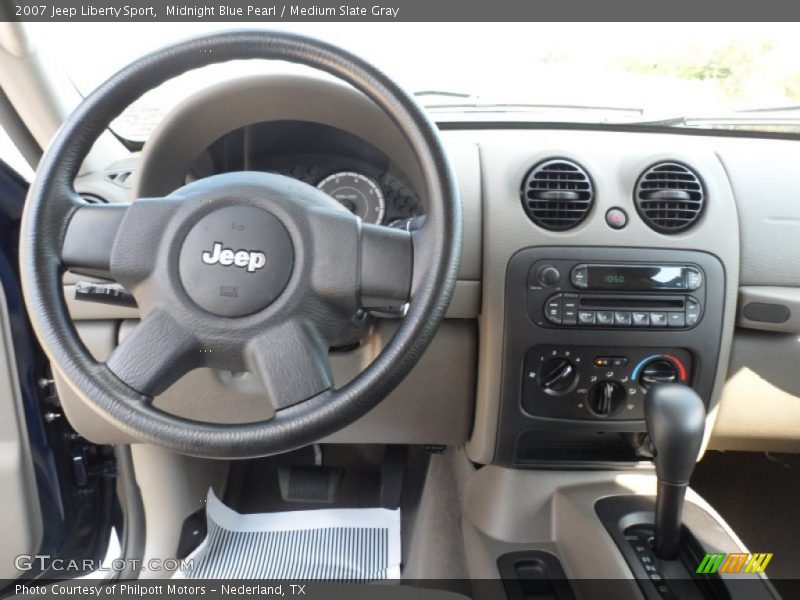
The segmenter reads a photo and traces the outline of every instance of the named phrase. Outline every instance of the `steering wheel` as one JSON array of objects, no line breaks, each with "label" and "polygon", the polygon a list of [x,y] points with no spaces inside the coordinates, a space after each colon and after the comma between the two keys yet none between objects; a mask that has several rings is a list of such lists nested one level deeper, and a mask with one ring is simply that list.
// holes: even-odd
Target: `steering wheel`
[{"label": "steering wheel", "polygon": [[[144,56],[107,80],[68,117],[42,159],[26,203],[22,225],[21,268],[27,308],[36,333],[52,363],[83,400],[115,426],[139,440],[194,456],[229,458],[265,456],[307,445],[349,424],[378,404],[408,373],[421,356],[441,322],[454,289],[461,248],[461,210],[454,179],[434,125],[414,100],[378,69],[346,51],[320,41],[280,32],[238,31],[195,38]],[[191,183],[162,198],[141,198],[127,205],[87,205],[74,189],[74,180],[94,141],[128,105],[152,88],[191,69],[237,59],[284,60],[313,67],[333,75],[361,91],[391,117],[416,155],[424,181],[427,215],[424,225],[414,233],[363,223],[329,196],[309,185],[277,174],[242,172],[217,175]],[[198,366],[252,372],[262,381],[273,416],[261,422],[228,425],[200,422],[171,415],[156,408],[151,400],[184,374]],[[93,360],[78,336],[63,299],[62,275],[65,269],[103,275],[123,285],[137,300],[142,320],[103,363]],[[372,363],[344,387],[334,389],[328,348],[351,336],[368,310],[408,310],[394,336]]]}]

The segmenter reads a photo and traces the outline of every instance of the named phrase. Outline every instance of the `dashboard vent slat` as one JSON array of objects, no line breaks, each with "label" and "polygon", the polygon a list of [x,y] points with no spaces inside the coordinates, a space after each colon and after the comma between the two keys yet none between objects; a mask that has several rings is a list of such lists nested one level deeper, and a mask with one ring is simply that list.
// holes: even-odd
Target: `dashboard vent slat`
[{"label": "dashboard vent slat", "polygon": [[563,159],[549,159],[535,165],[526,176],[522,188],[522,204],[527,215],[536,224],[543,228],[553,231],[565,231],[573,228],[585,219],[592,207],[594,199],[594,190],[592,182],[585,170],[576,163]]},{"label": "dashboard vent slat", "polygon": [[648,226],[659,232],[669,234],[685,231],[694,225],[699,218],[705,206],[706,199],[703,185],[698,175],[687,166],[672,162],[654,164],[641,174],[636,184],[634,192],[634,200],[638,213]]}]

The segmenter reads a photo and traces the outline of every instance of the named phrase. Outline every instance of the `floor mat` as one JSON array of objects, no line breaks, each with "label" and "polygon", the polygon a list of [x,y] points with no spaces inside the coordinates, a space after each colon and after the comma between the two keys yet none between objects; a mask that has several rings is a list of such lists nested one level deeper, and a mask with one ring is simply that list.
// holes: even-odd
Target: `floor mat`
[{"label": "floor mat", "polygon": [[224,505],[209,489],[207,507],[208,533],[206,539],[192,554],[193,568],[180,574],[182,578],[223,579],[312,579],[360,582],[400,578],[401,553],[400,511],[377,508],[331,509],[251,514],[241,514]]}]

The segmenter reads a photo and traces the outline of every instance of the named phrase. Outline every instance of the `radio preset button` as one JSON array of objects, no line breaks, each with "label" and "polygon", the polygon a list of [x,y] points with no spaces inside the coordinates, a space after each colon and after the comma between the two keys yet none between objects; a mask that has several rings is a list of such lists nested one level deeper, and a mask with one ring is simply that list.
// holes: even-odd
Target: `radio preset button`
[{"label": "radio preset button", "polygon": [[690,298],[686,300],[685,317],[685,325],[690,327],[696,325],[700,318],[700,305],[695,299]]},{"label": "radio preset button", "polygon": [[627,326],[631,325],[631,312],[627,311],[614,311],[614,324],[618,326]]},{"label": "radio preset button", "polygon": [[571,281],[574,286],[578,288],[584,289],[588,287],[588,276],[587,265],[578,265],[572,269],[571,276]]},{"label": "radio preset button", "polygon": [[578,301],[578,296],[575,294],[562,294],[562,324],[567,325],[577,325]]},{"label": "radio preset button", "polygon": [[562,305],[562,295],[558,294],[550,297],[547,302],[544,310],[546,318],[552,323],[560,325],[562,322],[562,314],[563,310]]},{"label": "radio preset button", "polygon": [[631,313],[632,315],[632,322],[633,326],[638,327],[645,327],[649,326],[650,322],[649,313],[645,312],[635,311]]},{"label": "radio preset button", "polygon": [[613,325],[614,321],[614,316],[613,311],[596,311],[596,324],[603,326]]},{"label": "radio preset button", "polygon": [[668,312],[668,323],[669,327],[677,328],[680,327],[685,327],[685,314],[682,312]]},{"label": "radio preset button", "polygon": [[584,325],[595,325],[596,315],[595,311],[579,311],[578,318],[579,324]]},{"label": "radio preset button", "polygon": [[649,312],[650,324],[651,327],[667,327],[667,317],[665,312]]}]

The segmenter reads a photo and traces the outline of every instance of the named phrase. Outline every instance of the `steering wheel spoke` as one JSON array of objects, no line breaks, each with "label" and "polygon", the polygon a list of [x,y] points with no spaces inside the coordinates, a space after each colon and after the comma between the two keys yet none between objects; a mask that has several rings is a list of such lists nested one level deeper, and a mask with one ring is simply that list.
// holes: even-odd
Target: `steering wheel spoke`
[{"label": "steering wheel spoke", "polygon": [[154,311],[148,315],[128,334],[114,351],[106,363],[108,367],[120,380],[139,393],[151,396],[161,393],[191,369],[199,365],[202,350],[195,338],[181,327],[165,311]]},{"label": "steering wheel spoke", "polygon": [[75,272],[115,280],[129,286],[140,281],[151,272],[166,223],[181,203],[173,199],[159,198],[142,198],[132,203],[110,204],[94,204],[80,203],[68,223],[61,250],[61,262],[64,267]]},{"label": "steering wheel spoke", "polygon": [[411,235],[408,231],[368,224],[361,224],[360,277],[360,304],[363,309],[391,314],[402,314],[403,310],[410,299],[414,260],[413,248]]},{"label": "steering wheel spoke", "polygon": [[111,256],[120,226],[130,204],[86,204],[79,205],[68,224],[61,252],[61,262],[68,269],[79,273],[111,279]]},{"label": "steering wheel spoke", "polygon": [[276,326],[254,338],[248,345],[245,352],[245,360],[249,370],[258,376],[265,387],[269,401],[276,411],[291,406],[320,394],[332,388],[333,383],[327,345],[311,326],[296,320],[290,320]]}]

